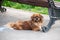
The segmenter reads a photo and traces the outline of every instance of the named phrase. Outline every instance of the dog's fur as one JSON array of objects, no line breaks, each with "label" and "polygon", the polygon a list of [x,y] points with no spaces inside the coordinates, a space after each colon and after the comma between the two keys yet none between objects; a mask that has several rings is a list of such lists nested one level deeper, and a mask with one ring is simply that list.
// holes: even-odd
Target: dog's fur
[{"label": "dog's fur", "polygon": [[37,31],[41,30],[42,25],[43,21],[43,16],[39,14],[34,14],[31,16],[31,20],[27,21],[18,21],[14,23],[15,22],[11,23],[8,23],[11,28],[18,30],[32,30]]}]

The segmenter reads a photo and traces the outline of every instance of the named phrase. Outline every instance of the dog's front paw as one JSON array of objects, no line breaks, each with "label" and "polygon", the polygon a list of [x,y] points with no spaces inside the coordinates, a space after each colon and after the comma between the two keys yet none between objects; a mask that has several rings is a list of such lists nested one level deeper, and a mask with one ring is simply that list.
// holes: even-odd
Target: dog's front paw
[{"label": "dog's front paw", "polygon": [[35,29],[31,29],[34,31],[40,31],[40,28],[33,28]]}]

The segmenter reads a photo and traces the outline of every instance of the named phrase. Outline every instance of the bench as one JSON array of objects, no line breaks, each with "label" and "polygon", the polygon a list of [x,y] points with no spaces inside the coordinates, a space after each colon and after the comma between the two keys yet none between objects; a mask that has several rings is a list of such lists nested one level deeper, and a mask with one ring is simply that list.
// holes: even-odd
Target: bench
[{"label": "bench", "polygon": [[[48,1],[46,0],[7,0],[10,1],[21,3],[27,4],[35,6],[47,7],[48,7]],[[4,0],[0,0],[0,10],[1,12],[5,12],[6,10],[6,9],[1,7],[2,4]],[[44,5],[43,6],[43,4],[44,4]]]},{"label": "bench", "polygon": [[[27,4],[35,6],[47,7],[48,7],[48,1],[46,0],[9,0],[11,1],[21,3]],[[43,4],[44,4],[44,5],[43,6]]]},{"label": "bench", "polygon": [[[56,6],[53,0],[8,0],[10,1],[22,3],[32,5],[36,6],[47,7],[49,12],[50,20],[47,26],[42,27],[42,31],[45,32],[47,32],[51,27],[57,19],[60,19],[60,13],[59,15],[60,11],[60,6],[59,8],[60,3],[55,3],[57,4]],[[0,1],[0,9],[3,9],[0,11],[5,12],[6,10],[6,9],[1,7],[1,5],[3,1],[1,0]],[[57,5],[58,5],[58,6],[57,7]]]}]

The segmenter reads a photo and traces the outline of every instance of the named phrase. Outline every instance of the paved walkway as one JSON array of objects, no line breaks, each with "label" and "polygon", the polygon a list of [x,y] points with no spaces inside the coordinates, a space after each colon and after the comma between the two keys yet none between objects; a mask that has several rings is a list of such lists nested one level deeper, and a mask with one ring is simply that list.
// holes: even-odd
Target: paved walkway
[{"label": "paved walkway", "polygon": [[[52,27],[49,32],[45,33],[38,31],[40,32],[31,31],[29,31],[25,30],[27,31],[21,30],[17,31],[19,30],[12,30],[7,28],[3,30],[0,31],[0,40],[60,40],[60,21],[58,21],[60,20],[56,21],[56,24],[52,26]],[[0,25],[3,25],[7,23],[12,21],[23,20],[29,20],[31,15],[35,12],[29,12],[31,11],[28,12],[23,10],[19,10],[11,8],[8,8],[7,6],[7,10],[5,14],[0,14]],[[42,25],[46,25],[49,21],[49,17],[47,15],[43,15],[44,17],[44,24]],[[0,28],[1,28],[1,27],[0,26]]]}]

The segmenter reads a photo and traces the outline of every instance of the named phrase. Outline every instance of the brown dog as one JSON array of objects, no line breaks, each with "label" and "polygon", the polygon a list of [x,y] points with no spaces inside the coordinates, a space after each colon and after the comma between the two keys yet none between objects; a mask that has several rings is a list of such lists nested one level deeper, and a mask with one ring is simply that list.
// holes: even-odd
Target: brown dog
[{"label": "brown dog", "polygon": [[9,23],[9,26],[14,29],[19,30],[32,30],[37,31],[41,30],[42,25],[43,21],[43,16],[39,14],[34,14],[31,16],[31,20],[27,21],[18,21],[14,23],[13,21],[13,23]]}]

